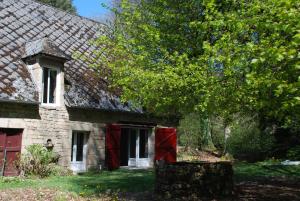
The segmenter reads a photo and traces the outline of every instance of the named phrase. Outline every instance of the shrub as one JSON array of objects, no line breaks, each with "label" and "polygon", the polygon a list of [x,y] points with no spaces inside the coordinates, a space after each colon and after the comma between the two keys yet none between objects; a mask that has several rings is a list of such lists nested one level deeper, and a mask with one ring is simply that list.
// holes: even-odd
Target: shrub
[{"label": "shrub", "polygon": [[56,176],[69,176],[73,175],[73,171],[65,167],[54,164],[53,163],[51,170],[51,175]]},{"label": "shrub", "polygon": [[274,136],[272,133],[265,131],[261,131],[256,120],[249,117],[239,117],[232,126],[231,133],[228,139],[228,151],[236,158],[244,159],[254,161],[263,159],[268,156],[268,155],[274,147],[274,140],[275,142]]},{"label": "shrub", "polygon": [[20,156],[19,160],[17,161],[16,165],[19,169],[21,173],[22,174],[26,176],[31,175],[39,176],[42,177],[46,177],[53,173],[54,171],[59,158],[59,157],[60,156],[51,150],[47,150],[43,145],[37,144],[33,144],[35,145],[31,145],[26,148],[26,152]]},{"label": "shrub", "polygon": [[300,160],[300,147],[299,145],[297,146],[293,147],[288,150],[287,153],[287,158],[290,160]]}]

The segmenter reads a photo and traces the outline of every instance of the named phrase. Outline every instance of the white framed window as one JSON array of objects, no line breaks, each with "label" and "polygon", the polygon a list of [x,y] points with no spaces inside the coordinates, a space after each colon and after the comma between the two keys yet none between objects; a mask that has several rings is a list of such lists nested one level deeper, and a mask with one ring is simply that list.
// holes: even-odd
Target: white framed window
[{"label": "white framed window", "polygon": [[76,172],[82,172],[86,171],[86,167],[87,151],[89,134],[88,132],[80,131],[73,131],[72,133],[72,137],[71,156],[71,169]]},{"label": "white framed window", "polygon": [[[128,166],[147,167],[148,167],[150,163],[149,152],[150,143],[149,139],[150,135],[150,131],[149,129],[137,128],[128,128],[123,130],[123,131],[128,133],[127,136],[128,139],[122,139],[124,140],[120,142],[123,143],[128,143]],[[121,151],[124,151],[124,147],[123,150]]]},{"label": "white framed window", "polygon": [[60,93],[59,88],[60,90],[59,83],[59,73],[60,75],[59,69],[55,68],[43,67],[42,74],[42,104],[47,105],[58,105],[59,101],[59,95]]}]

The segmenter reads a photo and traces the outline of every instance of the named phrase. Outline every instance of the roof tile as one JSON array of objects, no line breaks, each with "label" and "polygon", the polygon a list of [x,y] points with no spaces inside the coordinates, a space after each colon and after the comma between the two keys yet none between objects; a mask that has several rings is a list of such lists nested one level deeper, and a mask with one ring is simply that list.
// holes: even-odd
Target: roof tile
[{"label": "roof tile", "polygon": [[[24,46],[28,42],[47,37],[63,52],[68,55],[72,55],[75,51],[90,52],[96,48],[87,42],[104,33],[104,25],[88,19],[65,12],[47,5],[42,4],[32,0],[0,0],[0,42],[1,46],[0,53],[0,99],[6,99],[22,101],[38,101],[37,90],[28,70],[21,57],[24,53],[21,50],[21,46]],[[141,112],[140,110],[121,103],[118,97],[106,91],[107,87],[105,81],[97,77],[84,61],[76,60],[71,60],[65,63],[65,74],[66,78],[71,85],[70,91],[67,91],[65,95],[67,105],[74,107],[91,107],[101,109],[122,111]]]}]

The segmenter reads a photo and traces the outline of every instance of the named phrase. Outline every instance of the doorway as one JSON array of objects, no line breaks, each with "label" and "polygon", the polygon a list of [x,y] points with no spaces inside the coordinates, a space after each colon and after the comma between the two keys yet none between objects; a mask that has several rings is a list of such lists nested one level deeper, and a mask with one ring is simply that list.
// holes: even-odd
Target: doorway
[{"label": "doorway", "polygon": [[86,170],[87,149],[87,145],[88,139],[89,134],[87,132],[77,131],[73,131],[72,136],[72,141],[71,160],[71,170],[73,170],[75,172],[85,172]]},{"label": "doorway", "polygon": [[17,176],[19,173],[15,165],[15,162],[19,157],[21,153],[21,149],[22,135],[23,130],[21,129],[14,129],[0,128],[0,176]]},{"label": "doorway", "polygon": [[122,128],[121,130],[120,157],[120,165],[122,166],[139,167],[147,167],[150,165],[149,152],[149,143],[150,129],[140,128]]}]

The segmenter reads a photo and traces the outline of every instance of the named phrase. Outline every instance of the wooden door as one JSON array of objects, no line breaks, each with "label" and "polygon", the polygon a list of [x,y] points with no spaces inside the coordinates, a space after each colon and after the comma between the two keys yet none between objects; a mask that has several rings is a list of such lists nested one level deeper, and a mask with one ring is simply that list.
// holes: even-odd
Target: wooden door
[{"label": "wooden door", "polygon": [[176,148],[177,150],[176,129],[174,128],[158,128],[156,129],[155,138],[155,161],[158,160],[163,160],[167,162],[176,162]]},{"label": "wooden door", "polygon": [[109,125],[107,126],[106,139],[106,161],[108,169],[111,170],[118,169],[120,166],[120,149],[121,131],[121,127],[118,125]]},{"label": "wooden door", "polygon": [[22,132],[22,130],[20,129],[8,129],[0,128],[0,170],[3,176],[17,176],[19,173],[16,167],[15,166],[15,161],[17,160],[21,153]]}]

